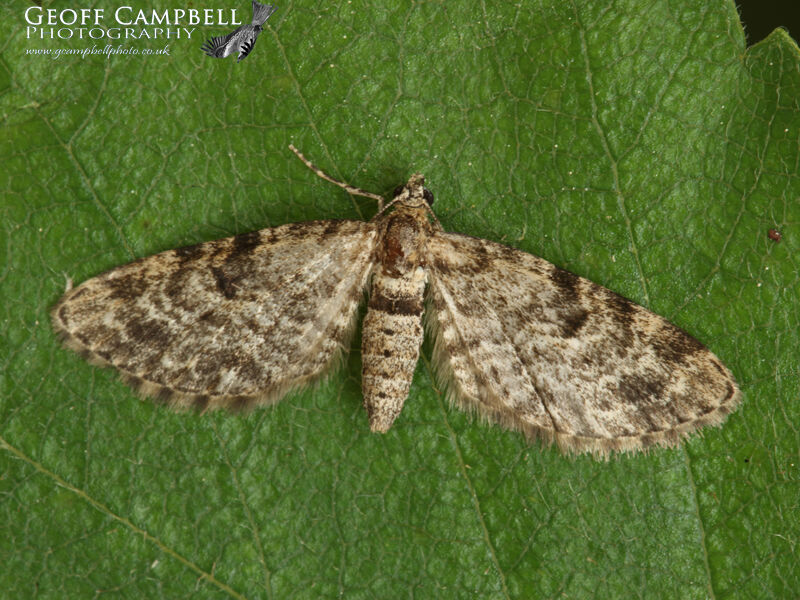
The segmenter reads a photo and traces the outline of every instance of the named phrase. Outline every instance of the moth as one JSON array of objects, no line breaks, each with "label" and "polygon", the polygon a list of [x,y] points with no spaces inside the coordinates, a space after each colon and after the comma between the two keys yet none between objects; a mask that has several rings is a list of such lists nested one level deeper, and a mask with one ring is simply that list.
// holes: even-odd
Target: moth
[{"label": "moth", "polygon": [[563,451],[599,454],[673,445],[702,426],[720,424],[739,402],[741,394],[730,371],[700,342],[659,316],[613,292],[535,256],[496,242],[445,231],[432,211],[433,197],[419,173],[397,188],[385,209],[382,197],[330,178],[289,146],[314,172],[350,192],[377,199],[380,210],[371,221],[325,220],[289,224],[163,252],[108,271],[67,292],[52,310],[53,326],[66,345],[98,365],[114,367],[133,388],[176,407],[205,410],[266,405],[328,373],[349,347],[364,290],[370,290],[361,343],[363,399],[372,432],[387,432],[400,413],[410,389],[426,327],[433,339],[433,364],[438,385],[452,404],[531,438],[556,443]]}]

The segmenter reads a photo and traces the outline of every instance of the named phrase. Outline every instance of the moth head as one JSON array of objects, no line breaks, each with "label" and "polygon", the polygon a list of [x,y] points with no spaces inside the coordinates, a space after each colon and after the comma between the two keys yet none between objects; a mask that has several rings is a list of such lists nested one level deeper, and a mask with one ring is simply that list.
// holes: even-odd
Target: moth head
[{"label": "moth head", "polygon": [[393,193],[393,201],[397,201],[410,206],[416,207],[425,205],[430,206],[433,204],[434,198],[433,194],[424,186],[424,176],[416,172],[408,181],[405,185],[398,186]]}]

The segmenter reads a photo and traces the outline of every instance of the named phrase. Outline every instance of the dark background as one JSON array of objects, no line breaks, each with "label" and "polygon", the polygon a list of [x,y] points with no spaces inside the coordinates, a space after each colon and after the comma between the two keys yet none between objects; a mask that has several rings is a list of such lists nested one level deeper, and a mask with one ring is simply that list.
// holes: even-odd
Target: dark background
[{"label": "dark background", "polygon": [[761,41],[776,28],[781,26],[788,30],[794,41],[800,40],[800,2],[796,0],[745,0],[737,2],[738,9],[744,26],[748,45],[752,45]]}]

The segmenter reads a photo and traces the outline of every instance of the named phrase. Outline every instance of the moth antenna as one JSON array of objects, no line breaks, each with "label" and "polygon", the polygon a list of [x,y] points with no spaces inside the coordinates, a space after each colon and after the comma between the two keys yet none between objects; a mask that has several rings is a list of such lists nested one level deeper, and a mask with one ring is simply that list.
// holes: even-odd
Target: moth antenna
[{"label": "moth antenna", "polygon": [[378,201],[379,212],[383,211],[384,197],[364,190],[333,178],[320,169],[304,156],[293,144],[289,144],[289,147],[304,164],[317,175],[323,179],[336,185],[353,195],[367,197]]},{"label": "moth antenna", "polygon": [[425,207],[430,216],[432,217],[434,222],[440,231],[444,231],[444,229],[440,222],[438,218],[430,206],[429,206],[426,202]]}]

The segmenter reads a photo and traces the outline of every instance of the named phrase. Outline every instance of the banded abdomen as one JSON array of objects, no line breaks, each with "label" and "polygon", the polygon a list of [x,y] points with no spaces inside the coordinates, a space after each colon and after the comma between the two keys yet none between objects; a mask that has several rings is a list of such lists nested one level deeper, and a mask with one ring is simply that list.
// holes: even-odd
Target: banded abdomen
[{"label": "banded abdomen", "polygon": [[362,383],[364,402],[372,431],[386,432],[399,414],[408,395],[424,334],[422,319],[425,286],[427,278],[422,259],[422,252],[429,227],[423,210],[413,209],[408,211],[399,210],[388,217],[385,232],[379,252],[379,265],[373,279],[369,303],[362,330]]}]

